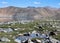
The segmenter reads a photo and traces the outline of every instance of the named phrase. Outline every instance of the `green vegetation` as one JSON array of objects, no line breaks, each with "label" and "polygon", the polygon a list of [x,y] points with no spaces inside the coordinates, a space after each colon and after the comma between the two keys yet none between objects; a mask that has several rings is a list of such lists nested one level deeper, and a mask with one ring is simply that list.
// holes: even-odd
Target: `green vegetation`
[{"label": "green vegetation", "polygon": [[[57,24],[54,23],[58,23],[59,25],[60,21],[33,21],[35,22],[24,23],[26,24],[18,23],[12,24],[14,23],[8,24],[4,24],[0,25],[0,28],[12,28],[14,30],[13,32],[9,33],[0,32],[0,37],[6,37],[10,39],[12,41],[7,43],[15,43],[13,39],[13,36],[17,36],[19,33],[32,32],[34,30],[38,31],[42,33],[47,30],[49,31],[47,32],[52,31],[56,29],[57,31],[57,28],[52,26]],[[55,38],[59,40],[60,40],[60,33],[53,38]],[[14,29],[17,29],[15,28],[20,28],[20,29],[15,31]],[[40,26],[43,28],[41,28],[37,27]],[[12,37],[9,36],[12,35]],[[36,27],[34,27],[35,25]],[[35,37],[34,39],[36,39]],[[2,43],[4,43],[3,41]],[[43,23],[44,23],[44,24],[43,25]],[[53,24],[50,24],[51,23]],[[17,32],[18,32],[18,33],[17,34]]]}]

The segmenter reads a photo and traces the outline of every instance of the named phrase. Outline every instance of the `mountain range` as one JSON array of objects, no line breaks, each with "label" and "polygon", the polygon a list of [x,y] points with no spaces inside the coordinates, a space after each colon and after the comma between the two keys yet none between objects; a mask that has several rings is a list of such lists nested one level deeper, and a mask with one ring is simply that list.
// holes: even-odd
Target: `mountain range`
[{"label": "mountain range", "polygon": [[29,7],[23,8],[19,7],[9,6],[10,7],[0,8],[0,22],[11,21],[15,21],[28,20],[60,20],[60,8],[56,8],[48,7]]}]

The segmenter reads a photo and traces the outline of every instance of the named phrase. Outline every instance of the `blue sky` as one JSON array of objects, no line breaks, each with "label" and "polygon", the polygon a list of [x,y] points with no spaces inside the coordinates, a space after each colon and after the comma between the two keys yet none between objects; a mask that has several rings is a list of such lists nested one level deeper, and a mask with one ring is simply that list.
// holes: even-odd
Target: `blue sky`
[{"label": "blue sky", "polygon": [[10,6],[23,7],[31,6],[36,7],[43,7],[48,6],[53,7],[60,8],[60,0],[0,0],[0,7],[5,7]]}]

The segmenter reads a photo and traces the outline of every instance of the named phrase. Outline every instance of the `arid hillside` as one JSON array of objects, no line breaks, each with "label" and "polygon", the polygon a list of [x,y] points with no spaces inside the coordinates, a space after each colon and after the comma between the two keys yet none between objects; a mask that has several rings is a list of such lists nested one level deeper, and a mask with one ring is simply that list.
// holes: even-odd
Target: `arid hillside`
[{"label": "arid hillside", "polygon": [[56,20],[60,20],[60,9],[48,7],[39,7],[35,8],[37,7],[33,7],[21,8],[17,7],[9,6],[10,7],[0,8],[0,21],[4,21],[2,22],[6,21],[19,20],[49,20],[53,19]]}]

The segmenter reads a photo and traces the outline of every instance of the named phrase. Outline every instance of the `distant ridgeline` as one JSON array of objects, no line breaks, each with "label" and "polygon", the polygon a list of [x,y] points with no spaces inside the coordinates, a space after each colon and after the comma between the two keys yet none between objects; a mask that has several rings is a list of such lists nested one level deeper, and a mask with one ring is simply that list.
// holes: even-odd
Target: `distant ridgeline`
[{"label": "distant ridgeline", "polygon": [[60,20],[60,9],[48,7],[36,7],[38,8],[32,7],[21,8],[17,7],[9,6],[10,7],[0,8],[0,20],[1,22],[4,21],[2,22],[7,21],[14,21],[15,19],[15,21],[28,20]]}]

